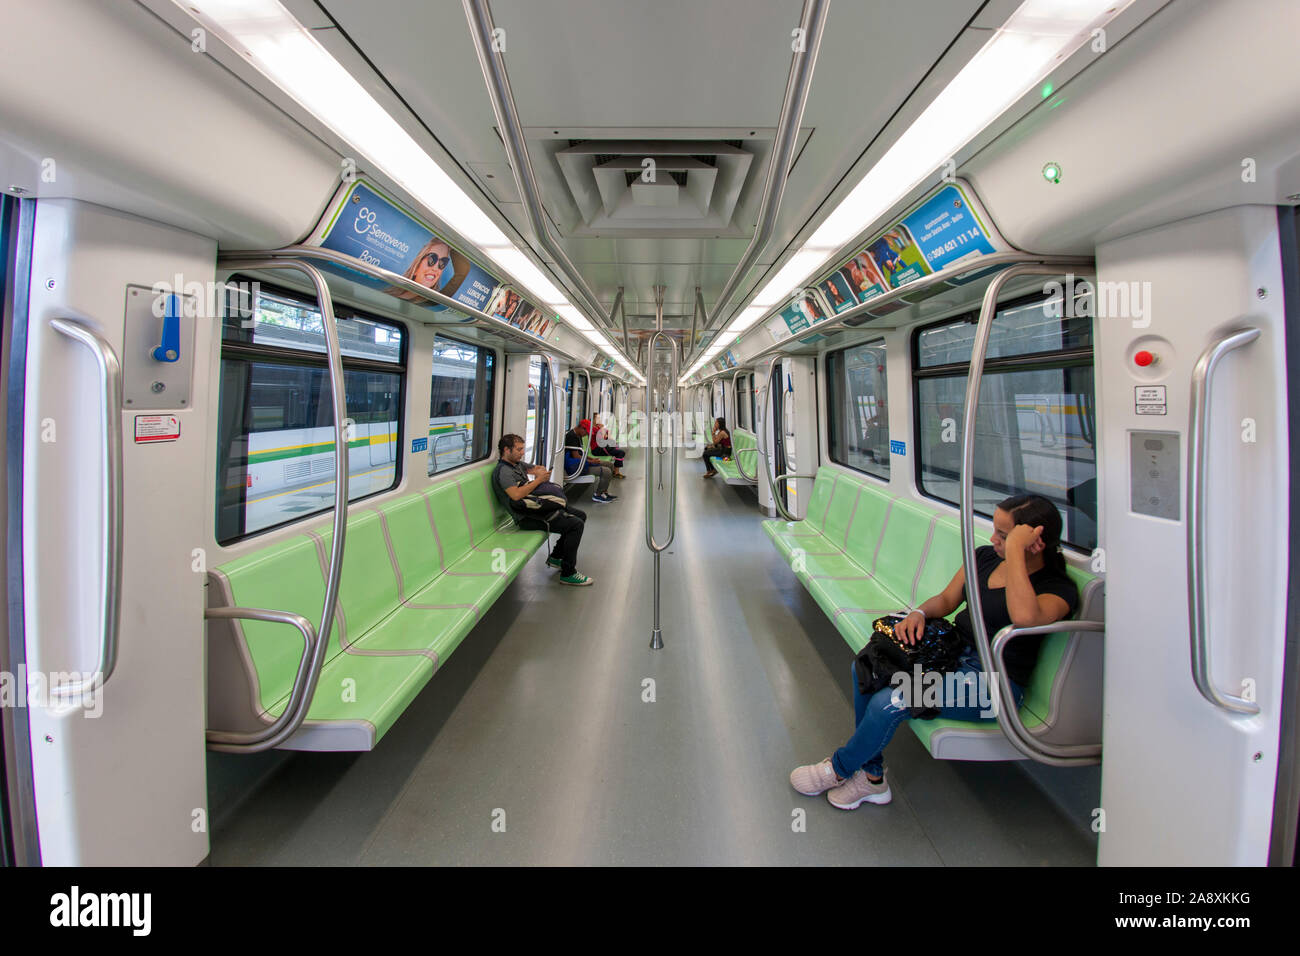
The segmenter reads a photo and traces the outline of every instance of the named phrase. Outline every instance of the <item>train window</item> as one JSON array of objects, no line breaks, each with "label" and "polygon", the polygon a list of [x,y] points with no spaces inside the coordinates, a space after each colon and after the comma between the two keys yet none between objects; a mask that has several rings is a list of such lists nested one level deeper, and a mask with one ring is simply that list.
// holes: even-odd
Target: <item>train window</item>
[{"label": "train window", "polygon": [[890,472],[890,451],[885,348],[883,342],[875,342],[830,353],[826,357],[827,380],[829,392],[828,411],[829,452],[832,462],[887,480]]},{"label": "train window", "polygon": [[[994,319],[981,387],[974,460],[974,492],[977,512],[990,516],[997,502],[1012,494],[1037,493],[1056,503],[1064,518],[1063,542],[1088,552],[1097,545],[1096,466],[1096,433],[1091,325],[1088,317],[1062,317],[1052,311],[1051,300],[1036,298],[1004,308]],[[913,337],[917,483],[923,494],[955,505],[959,503],[960,441],[966,387],[976,316],[970,315],[918,330]]]},{"label": "train window", "polygon": [[470,345],[439,336],[434,340],[429,421],[428,476],[489,456],[492,430],[493,393],[495,353],[489,348]]},{"label": "train window", "polygon": [[[322,318],[313,301],[285,291],[262,288],[253,302],[227,300],[222,326],[218,447],[216,539],[222,544],[330,509],[333,504],[335,447]],[[343,356],[345,399],[352,432],[348,442],[349,500],[355,500],[395,487],[400,477],[397,450],[400,446],[405,334],[399,326],[335,309]]]}]

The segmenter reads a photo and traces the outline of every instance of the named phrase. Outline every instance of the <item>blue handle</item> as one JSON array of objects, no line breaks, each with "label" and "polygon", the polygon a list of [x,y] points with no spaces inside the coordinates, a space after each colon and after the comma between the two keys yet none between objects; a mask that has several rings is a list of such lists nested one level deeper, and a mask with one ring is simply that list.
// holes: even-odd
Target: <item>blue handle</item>
[{"label": "blue handle", "polygon": [[153,349],[151,354],[154,359],[161,362],[175,362],[179,360],[180,330],[180,297],[175,294],[169,294],[166,301],[161,344]]}]

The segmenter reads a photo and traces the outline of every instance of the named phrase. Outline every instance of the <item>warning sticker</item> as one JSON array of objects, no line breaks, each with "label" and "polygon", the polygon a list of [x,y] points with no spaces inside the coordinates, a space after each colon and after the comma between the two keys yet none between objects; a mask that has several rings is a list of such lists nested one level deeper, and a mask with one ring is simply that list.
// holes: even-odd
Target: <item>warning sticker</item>
[{"label": "warning sticker", "polygon": [[1141,415],[1167,415],[1167,397],[1166,386],[1135,386],[1135,413]]},{"label": "warning sticker", "polygon": [[135,428],[134,439],[136,443],[143,443],[173,441],[178,439],[180,434],[180,422],[178,417],[173,415],[136,415],[135,420]]}]

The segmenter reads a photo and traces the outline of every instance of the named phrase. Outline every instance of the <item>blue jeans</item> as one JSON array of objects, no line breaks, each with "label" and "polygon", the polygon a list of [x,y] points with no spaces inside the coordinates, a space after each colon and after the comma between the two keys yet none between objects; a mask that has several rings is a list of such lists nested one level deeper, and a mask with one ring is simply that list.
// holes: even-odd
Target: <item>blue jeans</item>
[{"label": "blue jeans", "polygon": [[[941,717],[958,720],[997,720],[990,702],[996,691],[991,680],[982,689],[979,684],[981,669],[977,652],[970,647],[962,658],[956,671],[943,676],[942,689],[935,687],[931,693],[926,685],[911,691],[909,678],[907,691],[895,686],[888,686],[869,696],[862,694],[858,687],[856,674],[851,667],[851,673],[857,729],[849,741],[834,753],[832,762],[836,775],[848,779],[860,768],[873,778],[883,775],[883,750],[901,723],[911,718],[908,699],[914,700],[916,706],[928,705],[933,699],[930,693],[941,695]],[[1017,708],[1023,699],[1025,689],[1011,681]],[[911,692],[921,695],[920,700],[910,697]]]}]

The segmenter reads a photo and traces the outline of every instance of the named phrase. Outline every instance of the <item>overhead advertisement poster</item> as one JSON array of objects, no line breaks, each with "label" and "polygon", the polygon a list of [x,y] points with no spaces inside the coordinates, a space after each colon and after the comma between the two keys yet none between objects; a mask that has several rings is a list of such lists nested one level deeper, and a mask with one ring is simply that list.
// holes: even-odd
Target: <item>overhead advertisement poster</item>
[{"label": "overhead advertisement poster", "polygon": [[[364,180],[343,185],[306,244],[334,250],[395,273],[479,311],[486,311],[502,282],[438,235],[434,229],[412,216]],[[323,267],[403,300],[420,303],[431,311],[443,311],[448,307],[424,300],[416,293],[331,263],[321,263]]]},{"label": "overhead advertisement poster", "polygon": [[836,314],[882,295],[891,290],[966,260],[997,251],[1006,246],[986,225],[962,182],[942,186],[907,215],[871,240],[857,253],[820,282],[817,287]]},{"label": "overhead advertisement poster", "polygon": [[499,289],[486,311],[491,315],[504,321],[521,331],[544,339],[556,323],[553,318],[548,318],[542,310],[526,300],[515,290],[503,287]]}]

